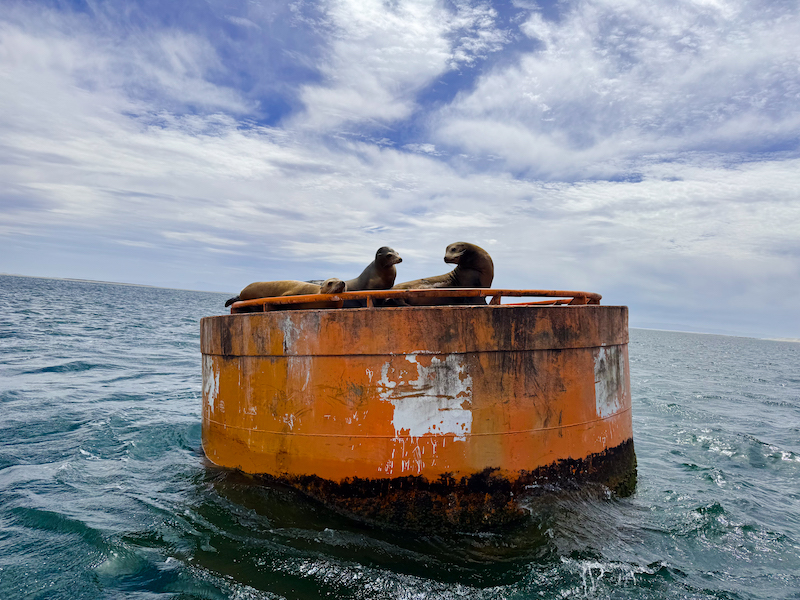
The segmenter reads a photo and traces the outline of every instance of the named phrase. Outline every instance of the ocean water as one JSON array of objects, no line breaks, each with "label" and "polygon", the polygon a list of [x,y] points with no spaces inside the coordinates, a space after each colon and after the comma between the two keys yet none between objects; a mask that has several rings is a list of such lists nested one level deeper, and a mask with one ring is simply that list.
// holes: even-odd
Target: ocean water
[{"label": "ocean water", "polygon": [[500,534],[429,536],[388,531],[347,520],[287,489],[260,485],[243,475],[215,468],[205,460],[201,448],[199,318],[224,312],[225,295],[95,283],[0,276],[0,598],[258,599],[263,598],[482,598],[718,598],[731,599],[800,598],[800,343],[631,329],[630,357],[635,445],[639,464],[637,492],[624,499],[593,491],[556,493],[529,501],[530,519],[522,527]]}]

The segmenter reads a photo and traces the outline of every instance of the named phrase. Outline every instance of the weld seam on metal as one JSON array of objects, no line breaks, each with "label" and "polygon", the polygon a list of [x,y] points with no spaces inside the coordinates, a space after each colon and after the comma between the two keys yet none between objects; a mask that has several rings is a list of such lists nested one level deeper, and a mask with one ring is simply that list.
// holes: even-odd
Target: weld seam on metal
[{"label": "weld seam on metal", "polygon": [[299,354],[227,354],[212,352],[201,352],[205,355],[227,358],[248,358],[252,359],[267,358],[282,358],[280,359],[330,357],[337,358],[360,357],[399,357],[419,355],[432,356],[493,354],[506,353],[530,353],[544,351],[582,350],[595,350],[595,349],[629,345],[629,341],[615,343],[603,343],[586,346],[567,346],[525,349],[498,349],[443,351],[423,350],[394,353],[388,353],[338,354],[311,353]]},{"label": "weld seam on metal", "polygon": [[[430,436],[386,436],[350,434],[332,434],[320,433],[286,432],[263,430],[248,428],[225,424],[206,417],[207,421],[225,428],[229,428],[251,432],[279,435],[290,435],[306,437],[355,438],[364,439],[388,439],[405,440],[418,439]],[[453,436],[457,438],[513,435],[558,430],[596,423],[612,419],[632,410],[630,406],[610,416],[592,420],[560,426],[515,431],[460,434],[456,433],[434,434],[440,437]]]}]

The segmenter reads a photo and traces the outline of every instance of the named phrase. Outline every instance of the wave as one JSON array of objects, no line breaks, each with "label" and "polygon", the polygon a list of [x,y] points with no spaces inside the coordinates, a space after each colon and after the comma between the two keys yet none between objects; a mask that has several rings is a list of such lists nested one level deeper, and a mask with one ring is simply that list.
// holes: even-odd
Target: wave
[{"label": "wave", "polygon": [[82,372],[97,369],[109,369],[118,368],[114,365],[106,363],[93,363],[79,360],[66,363],[44,367],[22,372],[26,374],[55,373],[65,373]]}]

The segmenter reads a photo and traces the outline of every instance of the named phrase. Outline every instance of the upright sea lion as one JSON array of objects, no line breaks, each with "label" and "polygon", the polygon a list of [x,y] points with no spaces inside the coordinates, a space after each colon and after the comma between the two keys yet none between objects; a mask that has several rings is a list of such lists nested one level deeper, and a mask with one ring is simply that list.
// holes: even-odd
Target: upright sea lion
[{"label": "upright sea lion", "polygon": [[394,265],[402,262],[402,259],[396,251],[389,247],[384,246],[378,249],[375,256],[375,260],[369,264],[357,278],[346,281],[347,291],[372,290],[379,290],[390,289],[394,284],[396,277],[396,269]]},{"label": "upright sea lion", "polygon": [[[374,259],[362,272],[357,278],[346,281],[347,291],[380,290],[390,289],[396,278],[396,269],[394,265],[402,262],[400,255],[392,248],[384,246],[378,249]],[[344,307],[349,308],[363,307],[366,302],[362,300],[348,300],[344,302]],[[308,283],[322,283],[321,280],[309,280]],[[375,305],[381,305],[382,301],[377,300]]]},{"label": "upright sea lion", "polygon": [[[427,277],[398,284],[392,287],[400,290],[439,288],[491,288],[494,273],[492,260],[487,251],[476,245],[464,242],[456,242],[447,246],[444,262],[457,265],[453,271],[442,275]],[[437,299],[420,299],[408,303],[417,304],[435,304],[472,303],[477,301],[471,299],[441,298]]]},{"label": "upright sea lion", "polygon": [[[396,278],[396,270],[394,265],[402,262],[402,259],[396,251],[389,247],[380,247],[376,253],[374,261],[369,264],[357,278],[346,281],[348,291],[379,290],[391,288]],[[307,280],[308,283],[322,284],[322,280]]]},{"label": "upright sea lion", "polygon": [[394,285],[392,289],[421,289],[451,287],[461,287],[490,288],[493,280],[493,262],[488,252],[476,245],[464,242],[457,242],[447,246],[444,262],[457,265],[453,271],[442,275],[427,277]]},{"label": "upright sea lion", "polygon": [[226,300],[225,307],[229,306],[235,302],[260,298],[313,294],[332,294],[341,293],[346,290],[346,282],[336,278],[331,278],[324,281],[321,285],[293,280],[286,280],[259,282],[251,283],[242,290],[239,295]]}]

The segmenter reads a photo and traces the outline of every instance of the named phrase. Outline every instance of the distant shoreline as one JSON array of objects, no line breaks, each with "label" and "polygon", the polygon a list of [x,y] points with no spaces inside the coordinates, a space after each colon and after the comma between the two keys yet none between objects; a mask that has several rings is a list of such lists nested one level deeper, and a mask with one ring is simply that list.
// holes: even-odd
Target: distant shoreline
[{"label": "distant shoreline", "polygon": [[656,331],[674,333],[684,333],[702,335],[708,335],[739,338],[756,339],[766,341],[770,341],[794,343],[800,343],[800,339],[794,338],[785,338],[759,337],[752,335],[743,335],[708,332],[704,332],[681,330],[676,330],[647,327],[635,327],[631,326],[630,329],[650,331]]},{"label": "distant shoreline", "polygon": [[148,288],[181,291],[216,294],[227,294],[230,292],[222,292],[181,288],[176,288],[146,284],[125,283],[121,282],[75,278],[34,276],[14,274],[10,273],[0,273],[0,276],[18,277],[22,278],[39,279],[58,281],[63,281],[98,284]]}]

